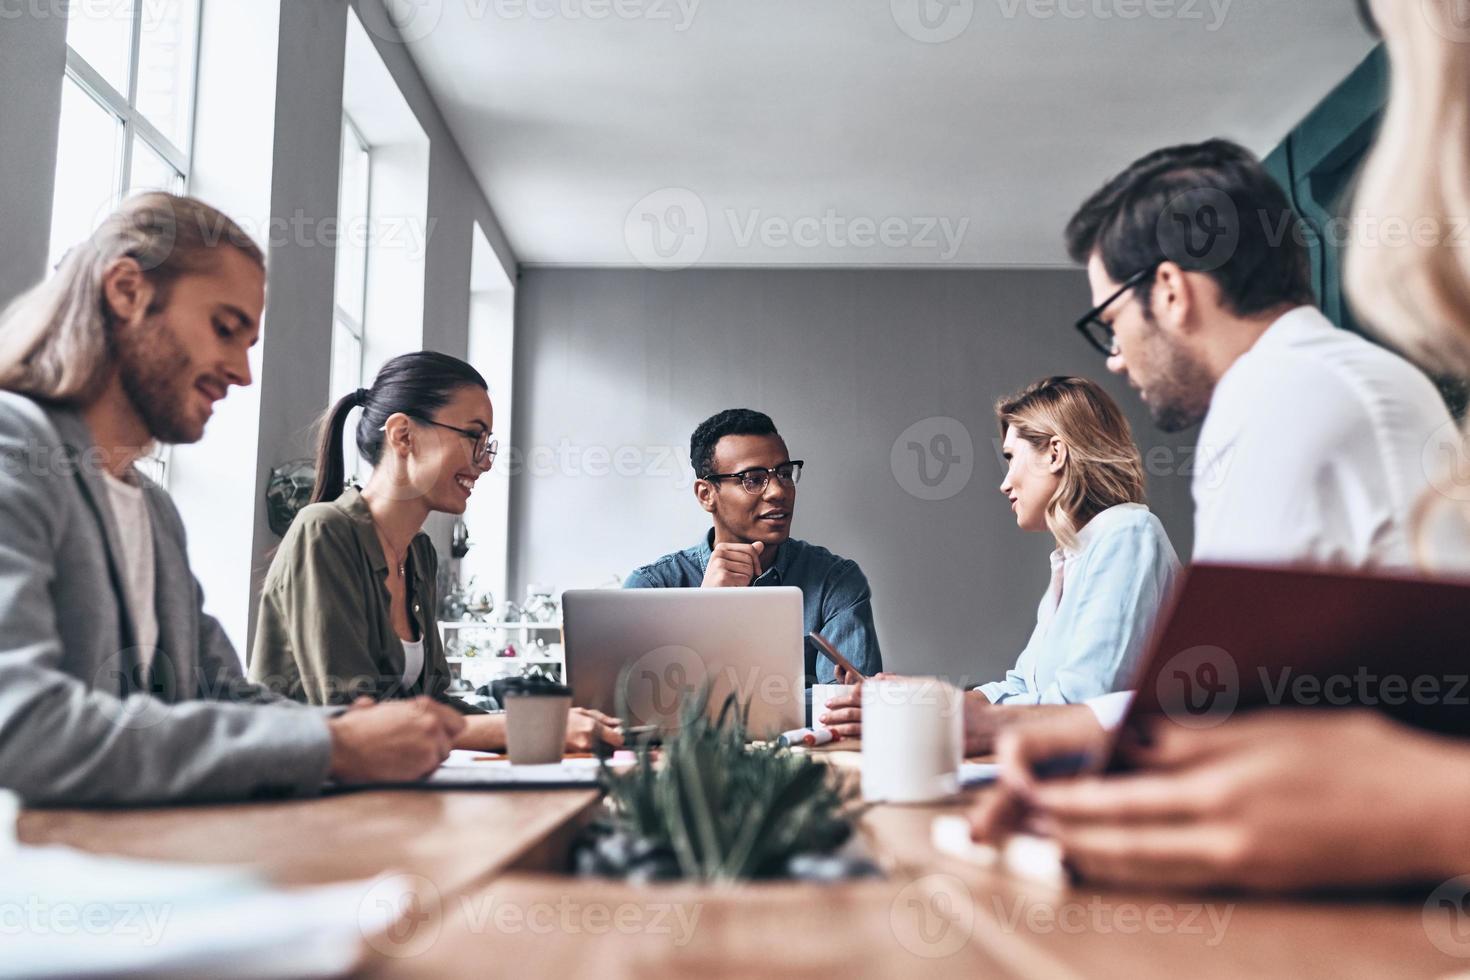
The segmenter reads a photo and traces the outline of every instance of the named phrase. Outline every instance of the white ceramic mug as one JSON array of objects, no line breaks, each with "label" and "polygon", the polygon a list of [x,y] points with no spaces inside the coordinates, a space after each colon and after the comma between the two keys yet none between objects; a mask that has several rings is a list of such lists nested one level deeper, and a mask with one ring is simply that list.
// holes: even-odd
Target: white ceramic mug
[{"label": "white ceramic mug", "polygon": [[901,677],[881,680],[870,679],[862,685],[862,794],[865,801],[900,803],[932,802],[954,795],[959,791],[959,772],[963,754],[963,694],[958,688],[937,677]]},{"label": "white ceramic mug", "polygon": [[528,693],[507,692],[505,700],[507,752],[511,764],[538,764],[557,763],[561,761],[565,744],[572,698],[570,694]]},{"label": "white ceramic mug", "polygon": [[813,727],[823,727],[820,719],[825,711],[828,703],[832,700],[848,696],[856,689],[857,685],[829,684],[814,684],[811,688],[811,703],[812,707],[811,722]]}]

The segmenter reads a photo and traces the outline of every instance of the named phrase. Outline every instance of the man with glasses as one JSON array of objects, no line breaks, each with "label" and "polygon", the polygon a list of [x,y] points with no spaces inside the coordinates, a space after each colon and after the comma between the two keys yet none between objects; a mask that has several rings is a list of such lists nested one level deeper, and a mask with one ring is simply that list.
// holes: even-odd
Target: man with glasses
[{"label": "man with glasses", "polygon": [[[663,557],[630,573],[624,588],[795,586],[804,592],[804,630],[820,633],[866,676],[878,672],[882,666],[867,580],[856,563],[790,536],[803,460],[793,460],[769,416],[747,409],[730,409],[701,422],[691,438],[691,462],[697,478],[694,489],[699,505],[712,516],[713,528],[698,545]],[[825,657],[813,658],[809,649],[807,674],[819,683],[833,683],[837,670]]]},{"label": "man with glasses", "polygon": [[[1281,188],[1248,150],[1225,140],[1156,150],[1113,178],[1083,204],[1066,227],[1066,244],[1073,260],[1086,265],[1095,306],[1076,323],[1085,338],[1141,395],[1158,427],[1171,433],[1202,423],[1191,489],[1195,507],[1194,561],[1408,569],[1414,566],[1409,524],[1414,505],[1429,489],[1435,461],[1423,457],[1435,434],[1454,425],[1434,384],[1403,358],[1331,323],[1314,305],[1306,232]],[[1122,691],[1090,703],[1099,721],[1110,727],[1121,719],[1131,694]]]},{"label": "man with glasses", "polygon": [[1281,188],[1248,151],[1225,140],[1162,149],[1134,163],[1085,202],[1066,228],[1067,248],[1075,261],[1086,264],[1095,306],[1077,323],[1084,336],[1139,393],[1160,429],[1177,432],[1203,421],[1192,488],[1195,507],[1194,560],[1404,567],[1413,565],[1407,522],[1414,504],[1428,490],[1432,467],[1421,457],[1435,432],[1453,424],[1442,399],[1426,376],[1399,356],[1335,326],[1315,307],[1305,232]]}]

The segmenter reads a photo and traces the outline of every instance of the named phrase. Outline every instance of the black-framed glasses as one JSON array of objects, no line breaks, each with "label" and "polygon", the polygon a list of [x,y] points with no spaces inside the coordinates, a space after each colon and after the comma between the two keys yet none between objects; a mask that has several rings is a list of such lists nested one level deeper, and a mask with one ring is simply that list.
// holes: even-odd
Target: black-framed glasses
[{"label": "black-framed glasses", "polygon": [[474,442],[472,461],[475,465],[483,465],[487,470],[492,466],[498,453],[498,440],[491,432],[481,429],[465,429],[417,416],[411,416],[420,422],[456,432]]},{"label": "black-framed glasses", "polygon": [[739,480],[742,487],[747,493],[756,494],[763,493],[769,484],[770,478],[774,475],[780,485],[790,488],[799,482],[804,461],[796,460],[781,464],[772,469],[761,467],[750,468],[736,473],[720,474],[708,474],[700,478],[710,482],[717,482],[728,479]]},{"label": "black-framed glasses", "polygon": [[1091,309],[1076,322],[1076,328],[1092,346],[1106,357],[1110,357],[1116,354],[1116,339],[1112,326],[1101,318],[1103,313],[1118,299],[1153,275],[1157,268],[1157,264],[1147,267],[1132,275],[1111,295],[1101,303]]}]

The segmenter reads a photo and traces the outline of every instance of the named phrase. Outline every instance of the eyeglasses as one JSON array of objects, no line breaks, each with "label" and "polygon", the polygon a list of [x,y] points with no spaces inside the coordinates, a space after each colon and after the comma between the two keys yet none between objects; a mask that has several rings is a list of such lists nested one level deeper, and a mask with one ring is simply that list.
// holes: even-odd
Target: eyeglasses
[{"label": "eyeglasses", "polygon": [[739,480],[744,490],[752,494],[759,494],[765,491],[773,474],[781,486],[793,487],[799,482],[804,461],[797,460],[781,464],[773,469],[758,467],[728,474],[709,474],[701,478],[712,483],[728,479]]},{"label": "eyeglasses", "polygon": [[1116,291],[1100,304],[1091,309],[1076,322],[1076,328],[1092,346],[1106,357],[1111,357],[1117,353],[1116,340],[1112,326],[1100,318],[1104,311],[1123,295],[1152,276],[1157,268],[1157,264],[1151,265],[1129,277]]},{"label": "eyeglasses", "polygon": [[472,461],[475,465],[482,465],[487,469],[491,468],[498,453],[498,440],[489,431],[481,429],[465,429],[416,416],[411,416],[420,422],[456,432],[474,442]]}]

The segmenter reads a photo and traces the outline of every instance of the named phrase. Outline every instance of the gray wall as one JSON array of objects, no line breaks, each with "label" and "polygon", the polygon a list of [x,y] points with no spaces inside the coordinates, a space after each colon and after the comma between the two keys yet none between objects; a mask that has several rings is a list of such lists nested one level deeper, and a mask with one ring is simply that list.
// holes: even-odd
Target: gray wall
[{"label": "gray wall", "polygon": [[[671,550],[692,545],[709,524],[689,489],[688,436],[697,422],[723,407],[752,406],[772,414],[794,454],[809,461],[799,492],[794,534],[859,561],[871,582],[887,667],[982,682],[999,676],[1023,648],[1048,578],[1049,536],[1020,532],[996,488],[1003,477],[992,407],[995,399],[1047,374],[1076,373],[1100,380],[1125,408],[1146,455],[1152,503],[1185,558],[1192,542],[1187,467],[1192,436],[1165,438],[1154,430],[1142,405],[1070,326],[1089,301],[1084,275],[1073,271],[619,270],[528,268],[519,282],[515,358],[516,451],[512,453],[511,588],[518,597],[532,580],[564,588],[595,586]],[[956,418],[973,440],[973,476],[947,500],[924,500],[914,458],[899,434],[934,416]],[[964,469],[961,463],[939,490],[958,489]],[[923,444],[938,430],[920,429]]]},{"label": "gray wall", "polygon": [[0,178],[0,308],[44,276],[50,232],[63,75],[66,64],[66,22],[59,5],[43,5],[40,13],[0,16]]}]

